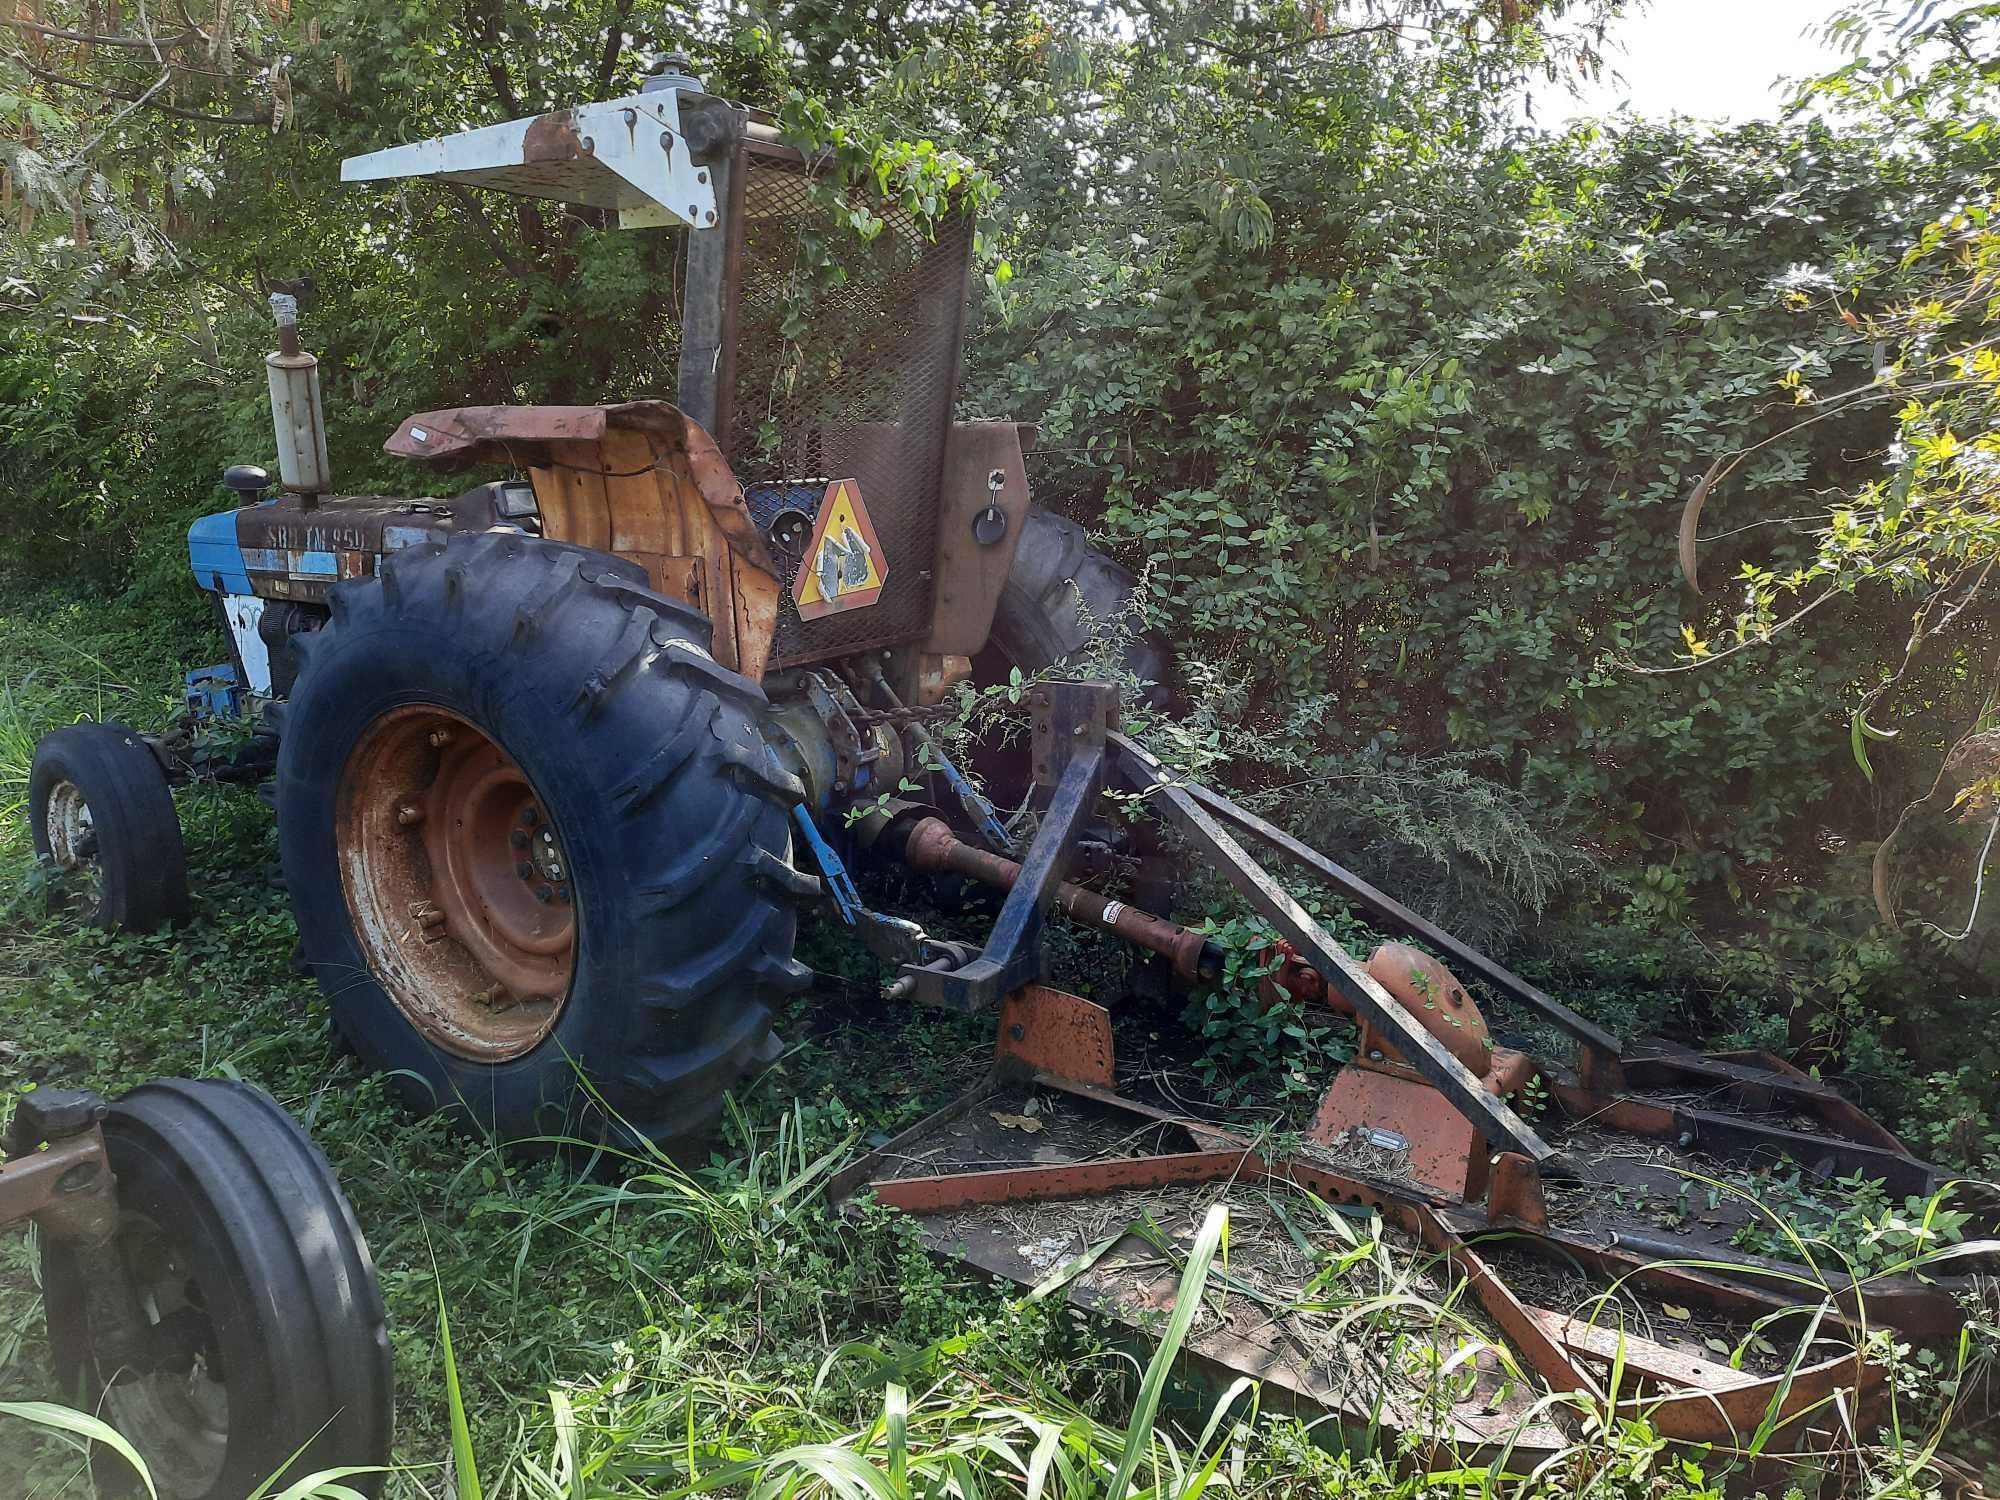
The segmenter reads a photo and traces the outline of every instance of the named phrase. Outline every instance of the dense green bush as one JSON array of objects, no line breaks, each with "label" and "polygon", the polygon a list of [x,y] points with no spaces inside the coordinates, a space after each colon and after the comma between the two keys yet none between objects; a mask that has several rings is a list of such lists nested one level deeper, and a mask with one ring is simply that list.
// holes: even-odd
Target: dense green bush
[{"label": "dense green bush", "polygon": [[[448,190],[340,188],[335,164],[350,152],[632,87],[639,43],[689,44],[713,85],[847,143],[928,136],[987,165],[995,191],[961,409],[1041,422],[1036,484],[1144,572],[1151,615],[1179,644],[1216,772],[1480,937],[1574,949],[1611,933],[1696,1013],[1727,988],[1711,949],[1766,956],[1762,1028],[1843,1064],[1914,1080],[1965,1061],[1925,1053],[1998,987],[1992,917],[1963,945],[1872,927],[1864,859],[1978,708],[1994,625],[1933,650],[1903,682],[1901,737],[1857,774],[1849,721],[1909,633],[1908,607],[1887,589],[1858,592],[1765,648],[1679,672],[1743,561],[1779,571],[1809,559],[1813,536],[1774,524],[1878,473],[1895,414],[1878,407],[1785,433],[1804,394],[1866,380],[1872,356],[1841,314],[1891,298],[1916,226],[1978,191],[1990,155],[1976,135],[1896,133],[1865,118],[1719,131],[1624,122],[1548,136],[1518,123],[1522,80],[1587,56],[1595,0],[1508,7],[1406,0],[1411,33],[1342,29],[1358,9],[1179,1],[1109,18],[1089,6],[1005,4],[864,15],[813,3],[749,5],[716,26],[605,0],[552,11],[313,2],[203,10],[234,51],[177,58],[174,106],[224,124],[123,107],[152,77],[136,48],[64,58],[111,93],[47,86],[0,58],[0,161],[11,195],[0,263],[0,557],[40,577],[143,590],[164,618],[198,621],[178,539],[226,464],[266,453],[264,283],[310,271],[307,340],[323,355],[335,468],[347,486],[407,490],[436,482],[383,457],[378,443],[409,411],[469,401],[612,399],[670,393],[676,336],[676,237],[601,233],[591,218]],[[1719,454],[1772,437],[1703,517],[1703,601],[1675,573],[1676,527],[1693,482]],[[87,5],[61,3],[54,21],[96,24]],[[1965,870],[1952,845],[1924,875]]]}]

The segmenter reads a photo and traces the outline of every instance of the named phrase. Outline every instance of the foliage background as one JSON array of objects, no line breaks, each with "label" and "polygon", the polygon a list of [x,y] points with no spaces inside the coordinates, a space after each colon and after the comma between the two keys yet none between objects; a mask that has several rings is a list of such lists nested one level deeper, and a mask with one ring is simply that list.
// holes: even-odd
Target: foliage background
[{"label": "foliage background", "polygon": [[[267,452],[265,283],[310,271],[309,340],[325,361],[335,467],[353,489],[417,487],[376,446],[408,411],[471,401],[608,399],[671,393],[678,246],[673,236],[600,233],[589,215],[437,188],[339,189],[338,159],[391,142],[631,89],[646,47],[685,46],[715,91],[773,105],[821,141],[933,140],[984,164],[994,192],[961,410],[1040,421],[1037,489],[1146,575],[1148,620],[1176,640],[1191,681],[1186,745],[1459,926],[1609,986],[1644,990],[1671,1025],[1773,1043],[1859,1077],[1934,1150],[1979,1165],[1990,1151],[1997,947],[1990,910],[1963,943],[1875,920],[1867,857],[1988,697],[1997,642],[1990,605],[1968,609],[1871,714],[1899,736],[1857,773],[1850,723],[1910,634],[1908,599],[1867,585],[1764,647],[1685,672],[1745,564],[1781,575],[1816,556],[1827,496],[1857,490],[1898,463],[1896,414],[1876,404],[1792,432],[1802,397],[1868,382],[1881,346],[1859,331],[1913,286],[1901,253],[1926,223],[1990,191],[1991,145],[1953,112],[1870,105],[1726,130],[1619,122],[1540,132],[1519,106],[1591,66],[1612,2],[998,4],[907,8],[589,0],[554,12],[481,0],[192,2],[135,45],[137,19],[109,0],[24,0],[0,66],[0,548],[19,581],[138,596],[202,658],[217,653],[179,549],[185,522],[217,504],[220,468]],[[1966,908],[1968,833],[1939,818],[1912,839],[1905,907],[1941,919]],[[1702,600],[1674,568],[1682,502],[1716,456],[1770,438],[1702,517]]]}]

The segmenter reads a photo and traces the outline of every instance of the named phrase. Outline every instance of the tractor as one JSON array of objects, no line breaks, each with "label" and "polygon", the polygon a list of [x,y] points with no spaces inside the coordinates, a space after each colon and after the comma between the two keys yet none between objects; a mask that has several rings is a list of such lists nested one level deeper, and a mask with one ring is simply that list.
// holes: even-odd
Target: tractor
[{"label": "tractor", "polygon": [[[449,499],[337,494],[329,474],[317,372],[290,295],[273,296],[279,347],[267,360],[279,470],[229,468],[238,504],[193,524],[190,563],[228,632],[230,661],[188,675],[189,714],[169,736],[77,725],[38,754],[31,793],[37,847],[85,878],[96,921],[138,927],[181,917],[188,902],[170,785],[199,774],[267,786],[302,953],[342,1037],[409,1095],[508,1142],[697,1142],[730,1091],[780,1053],[773,1019],[812,977],[793,955],[800,912],[825,913],[893,967],[889,997],[995,1019],[993,1075],[984,1086],[837,1176],[835,1202],[873,1198],[925,1218],[927,1241],[1000,1277],[1042,1282],[1006,1212],[1086,1195],[1231,1182],[1378,1215],[1451,1263],[1526,1367],[1565,1392],[1628,1369],[1674,1400],[1672,1436],[1725,1443],[1768,1421],[1821,1437],[1830,1399],[1870,1400],[1880,1372],[1820,1349],[1785,1378],[1752,1379],[1672,1340],[1628,1338],[1516,1298],[1473,1240],[1498,1229],[1512,1248],[1746,1318],[1783,1317],[1798,1299],[1733,1245],[1728,1221],[1678,1243],[1612,1205],[1673,1195],[1673,1158],[1711,1170],[1793,1160],[1818,1181],[1864,1173],[1900,1195],[1932,1191],[1939,1176],[1828,1083],[1759,1053],[1710,1058],[1665,1041],[1626,1043],[1257,813],[1167,767],[1125,728],[1119,684],[1031,671],[1021,815],[1006,817],[926,729],[926,715],[982,668],[1056,668],[1124,607],[1133,577],[1028,498],[1030,426],[954,420],[973,224],[956,210],[932,224],[882,202],[878,235],[845,238],[826,222],[829,199],[849,190],[759,113],[714,96],[673,62],[633,95],[379,151],[344,163],[346,182],[416,179],[560,201],[624,228],[685,238],[676,398],[591,406],[473,406],[411,415],[385,448],[436,471],[498,470]],[[1155,978],[1196,986],[1217,976],[1219,950],[1172,914],[1177,871],[1202,861],[1268,925],[1265,994],[1347,1017],[1358,1036],[1298,1151],[1283,1154],[1164,1099],[1119,1095],[1111,1012],[1047,985],[1043,925],[1054,912],[1144,949]],[[871,903],[881,868],[950,876],[1005,891],[983,944],[951,940]],[[1348,1410],[1353,1387],[1292,1356],[1261,1310],[1241,1334],[1202,1334],[1198,1352],[1329,1411]],[[1492,1361],[1444,1417],[1448,1439],[1522,1450],[1561,1441]],[[1836,1288],[1832,1314],[1938,1334],[1957,1317],[1937,1284]],[[1249,851],[1281,859],[1397,941],[1357,960]],[[1148,1327],[1162,1289],[1107,1280],[1110,1256],[1069,1294]],[[1165,648],[1143,634],[1126,648],[1128,687],[1172,696]],[[1369,1423],[1432,1422],[1438,1405],[1382,1377]],[[1045,1108],[1078,1127],[1029,1137],[1019,1124]],[[1507,1009],[1513,1030],[1490,1028],[1466,981]],[[1090,884],[1106,871],[1134,876],[1117,899]],[[1660,1267],[1676,1252],[1704,1257],[1700,1275]]]},{"label": "tractor", "polygon": [[[757,113],[706,95],[681,71],[653,76],[638,95],[350,159],[346,181],[425,178],[589,207],[627,227],[677,227],[687,240],[678,399],[586,408],[478,406],[410,416],[387,449],[440,471],[499,464],[510,473],[445,500],[335,494],[328,473],[316,358],[302,348],[295,301],[277,295],[278,349],[268,359],[280,478],[246,464],[223,476],[241,504],[194,522],[189,561],[228,633],[230,661],[189,674],[190,715],[180,738],[147,742],[109,725],[46,755],[34,774],[32,817],[40,852],[89,873],[98,921],[140,929],[185,914],[185,874],[167,781],[199,773],[274,782],[283,870],[309,965],[344,1036],[364,1059],[505,1139],[574,1133],[589,1116],[665,1143],[698,1137],[731,1086],[777,1054],[772,1015],[808,981],[792,950],[800,903],[847,891],[845,811],[896,789],[915,768],[915,716],[967,677],[980,652],[1037,667],[1087,641],[1090,612],[1120,609],[1132,578],[1083,544],[1080,528],[1029,508],[1023,453],[1031,428],[952,421],[973,224],[955,211],[934,231],[899,213],[823,287],[799,287],[798,237],[815,223],[819,169]],[[849,902],[839,910],[919,958],[923,943]],[[222,753],[200,731],[224,718],[250,727]],[[812,332],[789,342],[779,331],[809,300]],[[988,853],[1008,852],[990,809],[981,817]],[[972,786],[934,748],[926,753],[967,796]]]}]

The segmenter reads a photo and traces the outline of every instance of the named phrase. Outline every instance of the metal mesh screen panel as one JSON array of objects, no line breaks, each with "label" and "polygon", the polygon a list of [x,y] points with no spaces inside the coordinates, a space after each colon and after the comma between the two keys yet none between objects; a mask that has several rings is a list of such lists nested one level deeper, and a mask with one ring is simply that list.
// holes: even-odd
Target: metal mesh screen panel
[{"label": "metal mesh screen panel", "polygon": [[930,235],[900,210],[888,212],[883,232],[865,243],[847,229],[834,230],[812,198],[806,170],[796,158],[746,151],[740,162],[744,172],[742,252],[733,279],[735,376],[728,392],[727,456],[745,487],[776,482],[851,478],[857,482],[888,565],[886,583],[876,604],[806,622],[798,618],[788,587],[797,559],[790,557],[772,661],[782,667],[927,635],[932,606],[939,482],[957,374],[972,225],[956,214]]}]

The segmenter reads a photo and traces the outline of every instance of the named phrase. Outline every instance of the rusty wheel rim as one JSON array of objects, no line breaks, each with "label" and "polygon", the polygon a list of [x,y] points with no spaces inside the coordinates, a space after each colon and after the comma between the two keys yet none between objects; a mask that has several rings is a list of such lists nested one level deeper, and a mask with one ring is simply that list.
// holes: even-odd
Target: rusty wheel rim
[{"label": "rusty wheel rim", "polygon": [[336,842],[346,901],[370,969],[409,1021],[433,1042],[461,1056],[492,1064],[520,1056],[540,1043],[557,1021],[572,985],[576,944],[575,887],[561,835],[525,773],[499,745],[466,719],[439,707],[416,705],[390,711],[368,726],[344,770],[336,808]]},{"label": "rusty wheel rim", "polygon": [[103,899],[103,876],[98,835],[90,808],[79,787],[65,779],[56,783],[49,791],[44,820],[50,862],[69,879],[70,908],[85,919],[94,914]]}]

